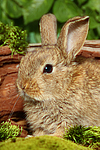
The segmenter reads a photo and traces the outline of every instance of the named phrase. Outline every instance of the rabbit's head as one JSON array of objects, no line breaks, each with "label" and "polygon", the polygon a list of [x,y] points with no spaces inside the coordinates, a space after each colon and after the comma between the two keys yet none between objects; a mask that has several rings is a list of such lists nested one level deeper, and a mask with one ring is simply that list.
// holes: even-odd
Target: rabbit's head
[{"label": "rabbit's head", "polygon": [[17,86],[21,96],[22,96],[27,100],[40,101],[44,101],[54,99],[54,100],[64,98],[66,97],[65,94],[66,91],[65,88],[69,88],[65,85],[69,85],[71,81],[71,73],[73,70],[74,63],[73,62],[75,58],[75,57],[78,53],[83,45],[87,35],[89,22],[89,18],[88,16],[82,17],[76,17],[67,21],[62,28],[62,29],[59,37],[57,41],[57,30],[56,19],[54,15],[52,14],[47,14],[42,17],[40,23],[41,36],[42,46],[37,48],[33,51],[27,53],[25,57],[23,57],[21,61],[18,75]]}]

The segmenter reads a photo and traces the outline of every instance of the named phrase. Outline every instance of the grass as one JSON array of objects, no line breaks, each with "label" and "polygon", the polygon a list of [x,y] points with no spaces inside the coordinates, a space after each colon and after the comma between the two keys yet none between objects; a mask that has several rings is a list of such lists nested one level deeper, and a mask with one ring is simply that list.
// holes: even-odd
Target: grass
[{"label": "grass", "polygon": [[69,140],[73,141],[78,144],[83,144],[81,145],[92,147],[98,143],[97,145],[100,146],[100,126],[98,127],[94,126],[94,127],[91,126],[87,127],[83,126],[79,125],[81,126],[76,125],[76,126],[73,127],[73,126],[69,128],[67,128],[64,135],[63,134],[63,138]]}]

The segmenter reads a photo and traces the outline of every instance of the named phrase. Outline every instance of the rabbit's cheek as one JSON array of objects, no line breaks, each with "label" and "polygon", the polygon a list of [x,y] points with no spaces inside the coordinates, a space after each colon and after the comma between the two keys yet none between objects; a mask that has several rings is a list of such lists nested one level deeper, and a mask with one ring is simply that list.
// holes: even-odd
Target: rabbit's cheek
[{"label": "rabbit's cheek", "polygon": [[24,98],[25,94],[23,90],[21,88],[19,91],[19,95]]},{"label": "rabbit's cheek", "polygon": [[21,97],[24,97],[24,93],[20,85],[20,82],[17,81],[16,87],[18,92]]},{"label": "rabbit's cheek", "polygon": [[20,96],[23,97],[24,97],[25,93],[27,93],[28,89],[29,91],[30,86],[29,82],[26,80],[25,79],[23,80],[18,79],[17,82],[17,88]]},{"label": "rabbit's cheek", "polygon": [[36,96],[40,94],[40,89],[36,80],[35,79],[31,79],[33,80],[29,80],[31,81],[25,84],[25,89],[24,90],[26,94],[33,98],[38,97]]}]

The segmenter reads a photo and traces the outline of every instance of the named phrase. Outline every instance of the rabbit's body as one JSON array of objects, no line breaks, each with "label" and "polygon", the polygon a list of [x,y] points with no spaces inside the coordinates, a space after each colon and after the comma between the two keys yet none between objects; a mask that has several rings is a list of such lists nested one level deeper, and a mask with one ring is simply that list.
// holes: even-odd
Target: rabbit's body
[{"label": "rabbit's body", "polygon": [[[26,56],[22,58],[19,70],[17,85],[20,95],[24,97],[25,101],[25,105],[24,109],[26,113],[28,122],[30,123],[30,126],[33,131],[33,135],[56,134],[61,134],[61,132],[64,132],[65,127],[69,125],[73,125],[77,124],[86,125],[88,126],[93,125],[100,126],[100,61],[93,59],[80,57],[76,57],[76,60],[73,56],[73,51],[70,55],[66,55],[62,45],[63,45],[63,41],[59,42],[61,37],[60,35],[57,44],[51,44],[53,45],[47,43],[40,48],[35,49],[33,52],[28,52]],[[83,38],[83,44],[85,39]],[[62,47],[63,51],[60,50]],[[55,43],[56,39],[54,42]],[[76,47],[76,42],[75,45]]]}]

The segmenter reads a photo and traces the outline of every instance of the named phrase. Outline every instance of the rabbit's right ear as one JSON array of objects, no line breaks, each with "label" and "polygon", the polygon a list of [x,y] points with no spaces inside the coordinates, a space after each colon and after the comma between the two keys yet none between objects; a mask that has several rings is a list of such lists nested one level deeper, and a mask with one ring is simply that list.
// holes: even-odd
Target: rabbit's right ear
[{"label": "rabbit's right ear", "polygon": [[51,14],[46,14],[44,15],[43,15],[40,21],[40,26],[41,38],[42,44],[43,46],[46,45],[44,46],[49,45],[56,45],[57,43],[57,21],[55,15]]},{"label": "rabbit's right ear", "polygon": [[57,41],[57,45],[63,53],[64,57],[65,57],[68,64],[72,61],[73,61],[75,57],[78,53],[83,45],[86,38],[88,32],[89,22],[89,17],[87,16],[83,17],[76,17],[69,20],[65,23],[62,29],[59,37]]}]

